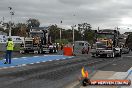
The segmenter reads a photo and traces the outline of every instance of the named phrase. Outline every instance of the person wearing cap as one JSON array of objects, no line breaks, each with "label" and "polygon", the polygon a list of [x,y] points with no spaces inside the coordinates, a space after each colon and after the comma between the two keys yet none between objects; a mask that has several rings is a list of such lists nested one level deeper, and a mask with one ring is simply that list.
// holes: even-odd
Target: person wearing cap
[{"label": "person wearing cap", "polygon": [[14,44],[11,38],[8,38],[8,41],[6,47],[6,54],[5,59],[6,57],[6,62],[3,64],[11,64],[11,59],[12,53],[14,46]]}]

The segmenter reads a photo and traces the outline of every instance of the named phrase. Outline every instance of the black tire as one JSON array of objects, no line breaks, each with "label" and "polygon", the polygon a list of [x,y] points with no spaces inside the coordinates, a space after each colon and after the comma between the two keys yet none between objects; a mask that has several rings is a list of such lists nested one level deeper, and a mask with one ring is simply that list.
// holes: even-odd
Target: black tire
[{"label": "black tire", "polygon": [[121,57],[122,56],[122,52],[119,52],[121,53],[117,56]]},{"label": "black tire", "polygon": [[92,54],[92,57],[95,57],[95,54]]},{"label": "black tire", "polygon": [[82,50],[82,54],[85,54],[84,50],[83,52]]},{"label": "black tire", "polygon": [[53,49],[51,49],[50,48],[49,53],[53,53]]},{"label": "black tire", "polygon": [[89,52],[90,51],[86,51],[88,55]]},{"label": "black tire", "polygon": [[42,54],[45,54],[46,52],[47,51],[43,51]]},{"label": "black tire", "polygon": [[83,78],[82,85],[85,86],[90,85],[91,84],[90,79],[86,78],[84,80]]},{"label": "black tire", "polygon": [[42,50],[37,51],[40,53],[38,54],[42,54]]},{"label": "black tire", "polygon": [[54,49],[54,53],[57,53],[57,51],[58,50]]}]

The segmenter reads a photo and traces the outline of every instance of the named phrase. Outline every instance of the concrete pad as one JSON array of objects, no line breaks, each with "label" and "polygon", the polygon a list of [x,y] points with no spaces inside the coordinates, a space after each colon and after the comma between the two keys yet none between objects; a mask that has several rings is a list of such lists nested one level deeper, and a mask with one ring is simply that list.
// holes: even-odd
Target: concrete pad
[{"label": "concrete pad", "polygon": [[111,71],[99,71],[95,73],[95,75],[90,79],[107,79],[111,76],[115,74],[117,72]]},{"label": "concrete pad", "polygon": [[108,78],[109,79],[125,79],[125,77],[129,74],[126,72],[116,72],[115,74]]}]

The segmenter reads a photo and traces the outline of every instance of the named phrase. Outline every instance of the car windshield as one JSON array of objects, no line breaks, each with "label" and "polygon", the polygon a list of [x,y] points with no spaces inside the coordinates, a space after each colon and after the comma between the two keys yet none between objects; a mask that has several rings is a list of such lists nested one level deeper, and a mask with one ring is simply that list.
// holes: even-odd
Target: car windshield
[{"label": "car windshield", "polygon": [[97,43],[97,48],[106,48],[106,44],[102,43]]},{"label": "car windshield", "polygon": [[30,33],[31,37],[36,36],[43,37],[43,33]]},{"label": "car windshield", "polygon": [[84,46],[84,43],[79,43],[79,46]]},{"label": "car windshield", "polygon": [[104,38],[113,39],[114,37],[114,35],[112,34],[99,34],[98,33],[97,38]]}]

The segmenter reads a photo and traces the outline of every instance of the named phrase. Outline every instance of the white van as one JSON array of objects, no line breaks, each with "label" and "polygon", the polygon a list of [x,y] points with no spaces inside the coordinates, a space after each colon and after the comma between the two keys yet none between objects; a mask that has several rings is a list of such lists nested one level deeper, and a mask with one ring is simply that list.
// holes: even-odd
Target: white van
[{"label": "white van", "polygon": [[75,56],[77,54],[86,54],[84,53],[88,54],[90,48],[90,44],[86,41],[75,41],[74,46],[74,52]]},{"label": "white van", "polygon": [[5,35],[0,35],[0,43],[6,43],[7,41],[7,36]]},{"label": "white van", "polygon": [[[16,36],[11,36],[12,39],[14,43],[23,43],[24,41],[24,37]],[[8,37],[9,39],[9,36]]]}]

